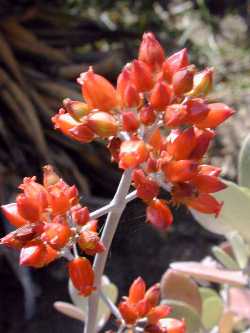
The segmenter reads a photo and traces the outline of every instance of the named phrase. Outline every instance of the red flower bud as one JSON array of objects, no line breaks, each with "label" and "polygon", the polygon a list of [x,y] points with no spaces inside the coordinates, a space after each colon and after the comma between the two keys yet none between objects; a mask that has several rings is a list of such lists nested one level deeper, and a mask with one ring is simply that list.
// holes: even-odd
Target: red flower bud
[{"label": "red flower bud", "polygon": [[26,224],[28,222],[18,213],[17,204],[15,203],[10,203],[12,204],[2,205],[1,208],[3,213],[6,218],[9,222],[9,223],[18,228]]},{"label": "red flower bud", "polygon": [[155,307],[153,307],[147,315],[148,323],[151,324],[157,324],[159,320],[166,317],[170,314],[171,310],[171,309],[168,305],[164,304],[162,304]]},{"label": "red flower bud", "polygon": [[138,92],[134,84],[128,84],[124,91],[124,93],[122,97],[122,106],[128,108],[137,107],[140,103],[140,97]]},{"label": "red flower bud", "polygon": [[58,186],[50,186],[52,187],[48,188],[49,195],[49,199],[50,207],[51,208],[54,215],[66,213],[69,209],[71,205],[70,200],[66,192]]},{"label": "red flower bud", "polygon": [[194,129],[191,127],[181,132],[180,130],[172,130],[167,139],[167,150],[170,155],[177,160],[183,160],[188,159],[191,153],[195,147],[196,145],[196,139]]},{"label": "red flower bud", "polygon": [[197,174],[192,180],[192,183],[195,185],[199,192],[208,193],[212,193],[223,190],[224,189],[227,187],[225,183],[223,183],[220,179],[215,176],[201,174]]},{"label": "red flower bud", "polygon": [[165,144],[165,138],[162,136],[159,128],[157,128],[150,136],[148,140],[148,144],[153,147],[154,151],[161,151]]},{"label": "red flower bud", "polygon": [[195,133],[196,139],[196,144],[194,148],[189,157],[191,159],[197,160],[199,161],[204,155],[207,151],[209,146],[209,144],[212,138],[214,138],[215,134],[212,130],[204,130],[204,131],[196,129]]},{"label": "red flower bud", "polygon": [[35,181],[37,179],[34,177],[26,177],[23,179],[23,183],[18,187],[23,190],[25,195],[26,196],[32,199],[38,203],[36,204],[40,206],[41,211],[47,208],[48,206],[48,194],[46,189],[40,184]]},{"label": "red flower bud", "polygon": [[150,304],[151,307],[155,307],[159,302],[160,298],[160,284],[158,283],[156,283],[146,291],[145,298],[148,304]]},{"label": "red flower bud", "polygon": [[218,216],[223,205],[223,203],[222,202],[218,202],[214,197],[209,194],[205,193],[200,193],[197,197],[188,199],[187,201],[187,205],[192,208],[202,213],[209,214],[215,214],[216,218]]},{"label": "red flower bud", "polygon": [[128,302],[132,304],[136,304],[141,300],[144,298],[145,293],[146,289],[146,285],[144,281],[141,277],[138,277],[132,284],[130,287],[129,291]]},{"label": "red flower bud", "polygon": [[186,122],[188,113],[187,111],[187,107],[186,105],[176,104],[172,104],[174,105],[169,105],[166,109],[166,110],[164,114],[164,121],[166,126],[168,127],[173,128],[184,125]]},{"label": "red flower bud", "polygon": [[120,151],[121,141],[119,138],[115,137],[114,137],[110,139],[108,144],[107,147],[109,150],[111,154],[111,161],[114,161],[119,162],[119,155]]},{"label": "red flower bud", "polygon": [[25,245],[25,241],[23,241],[19,239],[16,238],[16,231],[14,231],[1,238],[0,240],[0,244],[15,249],[19,250]]},{"label": "red flower bud", "polygon": [[65,246],[68,243],[71,236],[71,231],[68,225],[56,223],[46,223],[44,226],[44,231],[41,236],[41,239],[45,242],[46,242],[53,248],[57,250],[59,250]]},{"label": "red flower bud", "polygon": [[174,74],[172,80],[172,84],[174,92],[177,96],[180,96],[188,92],[192,89],[193,85],[193,79],[195,71],[195,67],[193,66],[188,66],[188,67],[181,69],[175,73]]},{"label": "red flower bud", "polygon": [[180,51],[175,53],[165,60],[163,64],[163,72],[164,76],[167,81],[171,82],[172,80],[173,75],[182,68],[185,67],[189,66],[189,62],[187,50],[186,48],[181,50]]},{"label": "red flower bud", "polygon": [[119,167],[123,169],[134,168],[138,166],[142,163],[145,162],[148,156],[148,150],[144,141],[135,139],[133,140],[125,141],[121,144],[119,157],[120,159],[119,163]]},{"label": "red flower bud", "polygon": [[122,113],[122,118],[123,128],[124,130],[129,132],[133,132],[137,130],[139,126],[139,122],[137,117],[134,112],[130,111],[127,111]]},{"label": "red flower bud", "polygon": [[135,307],[129,303],[125,301],[123,302],[121,302],[118,307],[121,314],[123,318],[126,323],[126,324],[131,325],[135,324],[138,318],[138,313]]},{"label": "red flower bud", "polygon": [[42,212],[38,202],[33,198],[29,197],[24,194],[19,194],[16,199],[17,206],[18,212],[24,219],[29,221],[30,222],[38,222],[41,217],[41,214]]},{"label": "red flower bud", "polygon": [[154,199],[147,208],[146,214],[147,216],[147,220],[157,228],[163,231],[167,229],[172,223],[173,222],[173,218],[172,214],[170,210],[166,204],[165,201],[158,199]]},{"label": "red flower bud", "polygon": [[83,123],[72,128],[68,131],[72,139],[73,139],[81,143],[87,143],[91,142],[95,138],[95,134],[91,128],[87,125]]},{"label": "red flower bud", "polygon": [[80,226],[82,226],[86,224],[89,220],[90,216],[89,215],[89,211],[87,207],[79,207],[81,208],[74,209],[72,212],[72,218],[74,222],[75,223]]},{"label": "red flower bud", "polygon": [[71,116],[77,120],[79,120],[83,117],[90,113],[91,110],[87,104],[83,102],[72,100],[68,98],[67,98],[63,100],[63,105],[65,109]]},{"label": "red flower bud", "polygon": [[235,111],[226,105],[222,103],[211,103],[213,104],[208,104],[208,106],[209,110],[207,115],[204,119],[199,122],[196,123],[196,126],[201,129],[210,128],[215,128],[235,113]]},{"label": "red flower bud", "polygon": [[34,245],[33,243],[25,245],[21,250],[20,255],[20,262],[19,262],[21,266],[28,266],[35,267],[37,268],[42,266],[43,264],[46,253],[46,248],[44,244],[40,242],[34,242]]},{"label": "red flower bud", "polygon": [[140,120],[144,125],[148,126],[154,123],[154,122],[156,118],[156,114],[152,106],[148,105],[149,106],[145,106],[142,108],[140,110],[139,117],[140,115]]},{"label": "red flower bud", "polygon": [[93,290],[96,290],[93,286],[94,282],[94,272],[91,265],[90,261],[87,258],[83,257],[79,257],[70,261],[68,268],[69,268],[69,272],[70,278],[74,286],[79,292],[80,295],[85,296],[85,297],[90,295]]},{"label": "red flower bud", "polygon": [[142,170],[138,169],[134,170],[132,178],[135,184],[137,191],[137,196],[146,202],[150,202],[154,198],[158,196],[159,192],[159,185],[154,181],[145,176],[144,172]]},{"label": "red flower bud", "polygon": [[190,160],[179,160],[177,161],[171,161],[163,164],[162,167],[162,171],[164,172],[166,179],[170,181],[171,182],[183,182],[187,181],[191,179],[197,174],[197,170],[198,166],[197,162]]},{"label": "red flower bud", "polygon": [[118,129],[118,125],[114,117],[111,115],[105,112],[97,112],[90,114],[87,119],[87,124],[92,131],[102,138],[106,138],[107,137],[116,135]]},{"label": "red flower bud", "polygon": [[58,113],[51,118],[52,122],[54,123],[55,129],[59,129],[62,133],[71,138],[74,139],[74,137],[70,132],[71,129],[76,127],[77,126],[81,124],[73,118],[70,114],[65,112],[65,110],[61,108]]},{"label": "red flower bud", "polygon": [[221,168],[210,165],[203,164],[199,166],[199,173],[204,175],[215,176],[219,176],[221,172]]},{"label": "red flower bud", "polygon": [[134,60],[131,65],[131,79],[134,84],[139,92],[143,92],[151,90],[153,86],[153,80],[151,71],[147,64],[139,60]]},{"label": "red flower bud", "polygon": [[121,100],[123,98],[125,90],[126,90],[127,86],[131,84],[131,77],[130,79],[131,74],[129,68],[128,70],[128,66],[125,66],[122,71],[119,75],[117,81],[117,92]]},{"label": "red flower bud", "polygon": [[165,57],[164,51],[162,47],[155,37],[153,33],[149,32],[151,33],[144,33],[143,35],[143,39],[140,46],[138,59],[148,64],[153,70],[157,70],[160,69]]},{"label": "red flower bud", "polygon": [[208,106],[204,101],[204,100],[199,98],[195,98],[190,100],[186,102],[187,108],[187,113],[188,111],[187,122],[189,124],[195,124],[200,121],[201,121],[207,117],[209,110]]},{"label": "red flower bud", "polygon": [[151,93],[150,99],[150,103],[154,109],[162,111],[167,105],[169,105],[172,99],[173,95],[173,93],[169,85],[163,81],[158,81],[160,82],[157,82],[153,89]]},{"label": "red flower bud", "polygon": [[82,94],[85,100],[89,106],[93,109],[98,109],[102,111],[109,111],[117,106],[116,92],[112,84],[103,77],[93,72],[93,70],[91,66],[88,71],[81,74],[78,82],[81,86],[82,90]]}]

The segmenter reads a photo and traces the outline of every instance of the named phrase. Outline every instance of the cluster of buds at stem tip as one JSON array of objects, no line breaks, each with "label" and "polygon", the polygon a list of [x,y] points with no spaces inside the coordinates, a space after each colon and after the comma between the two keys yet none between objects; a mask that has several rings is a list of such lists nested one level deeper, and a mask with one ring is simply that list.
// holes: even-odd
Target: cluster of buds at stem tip
[{"label": "cluster of buds at stem tip", "polygon": [[64,256],[70,260],[69,265],[69,274],[73,284],[78,289],[80,294],[84,296],[88,296],[94,288],[94,273],[90,261],[85,257],[74,257],[72,251],[73,246],[77,246],[83,255],[94,255],[105,250],[104,246],[99,238],[97,230],[97,220],[91,220],[88,208],[80,205],[78,191],[75,186],[70,186],[57,175],[51,166],[44,166],[43,173],[43,184],[37,182],[35,177],[25,178],[19,188],[22,192],[16,196],[16,202],[2,206],[2,212],[6,218],[16,229],[8,234],[0,240],[0,244],[4,245],[8,247],[20,250],[20,265],[33,267],[37,268],[45,266],[60,257]]},{"label": "cluster of buds at stem tip", "polygon": [[143,326],[144,332],[151,333],[157,332],[160,333],[186,333],[185,322],[177,319],[169,318],[168,317],[171,312],[171,308],[165,304],[159,304],[160,298],[160,288],[158,282],[147,290],[144,280],[139,276],[132,284],[130,287],[128,297],[123,297],[123,299],[119,305],[119,310],[126,326],[130,329],[136,329],[137,325],[139,327]]},{"label": "cluster of buds at stem tip", "polygon": [[[164,230],[171,224],[173,219],[168,204],[184,204],[203,213],[218,215],[222,206],[211,194],[222,189],[226,186],[219,178],[219,169],[215,167],[204,165],[204,157],[215,134],[215,129],[234,113],[233,109],[222,103],[210,103],[206,96],[212,88],[213,80],[213,68],[198,70],[195,65],[190,63],[187,49],[183,49],[167,57],[162,46],[151,32],[144,34],[139,50],[138,58],[125,65],[118,77],[116,87],[103,77],[95,73],[91,66],[88,71],[81,74],[77,81],[80,84],[84,101],[73,101],[67,98],[58,113],[52,119],[56,127],[71,138],[83,143],[99,138],[105,141],[110,151],[112,160],[118,163],[121,169],[134,168],[133,180],[138,196],[148,205],[147,212],[147,220],[159,229]],[[158,198],[159,190],[161,186],[169,190],[172,198],[167,202]]]}]

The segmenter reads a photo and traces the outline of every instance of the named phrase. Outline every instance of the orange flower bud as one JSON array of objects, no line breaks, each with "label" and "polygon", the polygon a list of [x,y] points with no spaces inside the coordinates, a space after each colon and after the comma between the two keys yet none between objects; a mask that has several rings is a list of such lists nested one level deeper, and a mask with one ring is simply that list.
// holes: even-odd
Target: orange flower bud
[{"label": "orange flower bud", "polygon": [[203,99],[197,98],[193,98],[195,99],[188,100],[186,104],[187,106],[187,113],[188,111],[187,122],[189,124],[195,124],[200,121],[201,121],[207,117],[209,110],[208,106],[204,101]]},{"label": "orange flower bud", "polygon": [[166,317],[170,314],[171,310],[171,309],[168,305],[164,304],[162,304],[155,307],[153,307],[147,315],[148,323],[151,324],[157,324],[159,320]]},{"label": "orange flower bud", "polygon": [[224,189],[227,187],[225,183],[223,183],[220,179],[215,176],[201,174],[197,174],[192,180],[192,183],[195,185],[199,192],[208,193],[212,193],[223,190]]},{"label": "orange flower bud", "polygon": [[39,204],[34,198],[28,197],[24,194],[19,194],[16,199],[17,206],[18,212],[24,219],[29,221],[30,222],[38,222],[41,217],[41,212],[42,214],[41,208],[39,205]]},{"label": "orange flower bud", "polygon": [[134,60],[131,65],[131,80],[134,84],[139,92],[143,92],[151,90],[153,86],[153,80],[151,71],[147,64],[139,60]]},{"label": "orange flower bud", "polygon": [[168,318],[164,319],[163,323],[161,323],[163,328],[166,329],[167,329],[167,333],[186,333],[186,327],[185,322],[184,320],[180,320],[175,318]]},{"label": "orange flower bud", "polygon": [[173,93],[169,85],[163,81],[158,81],[160,82],[157,82],[153,89],[151,93],[150,99],[150,103],[154,109],[162,111],[166,106],[170,104],[171,101],[173,96]]},{"label": "orange flower bud", "polygon": [[154,173],[158,171],[157,159],[153,157],[153,153],[152,155],[151,153],[146,162],[146,172],[149,173]]},{"label": "orange flower bud", "polygon": [[186,105],[178,104],[172,104],[174,105],[169,105],[166,109],[166,110],[164,114],[164,121],[166,126],[168,127],[173,128],[184,125],[186,122],[187,116],[188,114]]},{"label": "orange flower bud", "polygon": [[123,302],[121,302],[118,307],[121,314],[123,318],[126,323],[126,324],[130,325],[134,325],[138,318],[138,314],[135,307],[133,306],[129,303],[125,301]]},{"label": "orange flower bud", "polygon": [[171,182],[184,182],[189,180],[193,178],[197,173],[198,163],[194,161],[190,160],[179,160],[177,161],[171,161],[162,165],[162,171],[164,172],[166,179],[167,179]]},{"label": "orange flower bud", "polygon": [[134,140],[125,141],[121,144],[119,157],[120,159],[119,163],[119,167],[123,169],[134,168],[138,166],[142,163],[145,162],[148,156],[148,150],[143,140],[142,140],[132,139]]},{"label": "orange flower bud", "polygon": [[183,160],[188,159],[191,153],[195,147],[196,145],[196,139],[194,130],[191,126],[191,128],[185,129],[184,131],[176,130],[172,130],[169,135],[167,139],[167,152],[177,160]]},{"label": "orange flower bud", "polygon": [[38,203],[36,204],[40,206],[41,211],[47,208],[48,206],[48,195],[47,191],[44,187],[44,186],[36,182],[36,177],[25,177],[22,184],[20,186],[19,184],[19,189],[23,189],[25,196],[26,196],[32,199]]},{"label": "orange flower bud", "polygon": [[67,98],[63,100],[63,105],[65,109],[71,116],[77,120],[79,120],[83,117],[90,113],[91,110],[87,104],[83,102],[72,100],[68,98]]},{"label": "orange flower bud", "polygon": [[157,228],[163,231],[167,229],[172,223],[173,221],[173,217],[171,212],[164,200],[156,199],[154,199],[147,208],[146,214],[147,216],[147,220]]},{"label": "orange flower bud", "polygon": [[92,231],[85,230],[81,232],[77,241],[78,244],[81,249],[89,255],[95,255],[96,253],[100,253],[104,251],[106,249],[105,248],[99,237],[97,233]]},{"label": "orange flower bud", "polygon": [[150,304],[151,307],[155,307],[159,302],[160,298],[160,285],[161,284],[157,283],[152,286],[146,291],[145,298],[148,304]]},{"label": "orange flower bud", "polygon": [[49,200],[50,208],[51,208],[54,215],[66,213],[69,209],[71,205],[70,206],[70,201],[68,195],[58,186],[50,186],[52,187],[48,188],[49,196]]},{"label": "orange flower bud", "polygon": [[140,103],[140,96],[134,84],[128,84],[124,91],[124,93],[122,97],[122,106],[128,108],[137,107]]},{"label": "orange flower bud", "polygon": [[129,132],[133,132],[137,130],[139,126],[139,122],[137,117],[134,112],[130,111],[127,111],[122,113],[122,118],[123,128],[124,130]]},{"label": "orange flower bud", "polygon": [[216,218],[218,216],[223,205],[223,203],[222,202],[218,202],[214,197],[209,194],[205,193],[200,193],[197,197],[188,199],[187,201],[187,205],[192,208],[202,213],[209,214],[215,214]]},{"label": "orange flower bud", "polygon": [[159,128],[153,131],[153,132],[150,136],[148,140],[148,144],[153,147],[154,151],[158,151],[159,152],[164,147],[165,143],[165,138],[162,136]]},{"label": "orange flower bud", "polygon": [[117,79],[117,87],[116,89],[118,94],[120,98],[121,99],[122,99],[124,94],[125,90],[130,83],[131,85],[131,77],[130,79],[131,74],[129,69],[129,65],[128,65],[124,67],[122,71],[119,75]]},{"label": "orange flower bud", "polygon": [[89,215],[89,211],[87,207],[80,207],[78,208],[73,210],[72,213],[72,218],[75,224],[82,226],[86,224],[89,220],[90,216]]},{"label": "orange flower bud", "polygon": [[46,242],[53,248],[57,250],[59,250],[65,246],[68,243],[71,236],[71,231],[68,225],[56,223],[46,223],[44,226],[44,231],[41,236],[41,239],[45,242]]},{"label": "orange flower bud", "polygon": [[142,170],[138,169],[134,170],[132,178],[135,184],[135,186],[137,190],[137,196],[146,202],[150,202],[154,198],[158,196],[159,192],[159,188],[158,184],[154,181],[145,176],[144,172]]},{"label": "orange flower bud", "polygon": [[128,302],[132,304],[136,304],[141,300],[144,298],[145,293],[146,289],[146,285],[144,281],[141,277],[138,277],[132,284],[130,287],[129,291]]},{"label": "orange flower bud", "polygon": [[74,286],[79,292],[80,295],[85,296],[85,297],[90,295],[93,290],[96,290],[93,286],[94,282],[94,272],[91,265],[90,261],[87,258],[83,257],[79,257],[70,261],[68,268],[69,268],[69,272],[70,278]]},{"label": "orange flower bud", "polygon": [[81,143],[87,143],[91,142],[95,138],[95,134],[91,128],[90,130],[90,127],[84,123],[71,128],[68,132],[71,137],[71,138]]},{"label": "orange flower bud", "polygon": [[87,124],[92,131],[102,138],[105,138],[111,136],[115,136],[118,130],[118,125],[114,117],[111,115],[105,112],[97,112],[90,114],[87,119]]},{"label": "orange flower bud", "polygon": [[98,222],[97,220],[91,220],[89,221],[84,225],[83,230],[91,231],[93,232],[97,232],[97,228]]},{"label": "orange flower bud", "polygon": [[5,217],[9,222],[9,223],[18,228],[26,224],[27,222],[18,212],[17,205],[16,203],[13,203],[9,204],[0,206]]},{"label": "orange flower bud", "polygon": [[140,120],[144,125],[148,126],[154,123],[154,122],[156,118],[156,114],[152,106],[148,105],[149,106],[145,106],[142,108],[140,110],[139,117],[140,115]]},{"label": "orange flower bud", "polygon": [[42,264],[43,266],[43,261],[45,257],[46,253],[46,248],[44,244],[40,242],[36,242],[29,244],[29,243],[22,248],[20,254],[20,260],[19,262],[21,266],[25,266],[36,267],[36,268],[41,267]]},{"label": "orange flower bud", "polygon": [[195,67],[191,65],[185,68],[181,69],[175,73],[174,74],[172,80],[172,84],[174,92],[177,96],[180,96],[188,92],[192,89],[193,85],[193,79],[195,71]]},{"label": "orange flower bud", "polygon": [[196,126],[201,129],[210,128],[215,128],[235,113],[235,111],[226,105],[222,103],[211,103],[213,104],[208,104],[208,106],[209,110],[207,115],[204,119],[199,122],[196,123]]},{"label": "orange flower bud", "polygon": [[93,109],[98,109],[102,111],[109,111],[116,107],[117,103],[116,92],[112,84],[103,77],[93,72],[93,70],[91,66],[88,71],[81,74],[78,82],[81,86],[82,90],[82,94],[89,107]]},{"label": "orange flower bud", "polygon": [[189,65],[189,62],[187,50],[186,48],[185,48],[175,53],[165,60],[163,64],[163,74],[166,80],[170,82],[172,81],[172,78],[175,73],[181,69],[181,68],[186,67]]},{"label": "orange flower bud", "polygon": [[43,231],[44,227],[44,223],[34,223],[32,224],[26,224],[26,225],[19,228],[15,231],[14,232],[15,239],[23,242],[28,242],[33,240],[36,237],[40,235]]},{"label": "orange flower bud", "polygon": [[151,33],[145,33],[144,32],[143,37],[139,50],[139,54],[138,59],[148,64],[153,70],[157,70],[160,69],[165,57],[164,51],[161,45],[155,37],[153,33],[149,32]]},{"label": "orange flower bud", "polygon": [[194,77],[193,83],[193,87],[192,91],[190,91],[189,95],[194,96],[205,96],[211,91],[213,84],[213,76],[214,72],[213,68],[208,68],[197,74]]},{"label": "orange flower bud", "polygon": [[45,246],[45,257],[44,255],[42,266],[45,266],[49,264],[54,261],[54,260],[58,258],[59,254],[58,251],[57,251],[49,245],[47,243]]}]

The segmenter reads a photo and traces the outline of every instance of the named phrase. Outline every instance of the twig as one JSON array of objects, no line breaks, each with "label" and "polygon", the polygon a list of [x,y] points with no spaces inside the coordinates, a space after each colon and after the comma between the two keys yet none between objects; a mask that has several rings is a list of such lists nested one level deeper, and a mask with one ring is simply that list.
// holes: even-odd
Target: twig
[{"label": "twig", "polygon": [[87,319],[86,324],[84,328],[84,333],[92,333],[96,331],[96,322],[98,303],[98,298],[100,289],[101,281],[107,258],[112,241],[114,235],[118,225],[122,213],[126,206],[125,198],[128,192],[131,182],[132,169],[129,169],[124,172],[119,185],[116,193],[113,199],[113,202],[115,206],[113,210],[108,214],[106,222],[101,239],[106,249],[103,253],[97,254],[94,261],[93,267],[95,274],[95,284],[96,290],[89,298],[89,302]]}]

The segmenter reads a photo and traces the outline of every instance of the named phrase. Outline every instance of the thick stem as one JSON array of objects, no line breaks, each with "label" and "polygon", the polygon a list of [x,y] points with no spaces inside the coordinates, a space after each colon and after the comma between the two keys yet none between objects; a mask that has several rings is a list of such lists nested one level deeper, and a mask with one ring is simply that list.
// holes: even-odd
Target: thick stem
[{"label": "thick stem", "polygon": [[101,284],[101,280],[104,270],[106,262],[110,247],[122,213],[125,208],[127,203],[125,199],[130,187],[132,170],[128,169],[123,174],[119,185],[116,193],[111,203],[114,204],[114,208],[109,213],[107,217],[104,229],[102,235],[101,239],[106,249],[103,253],[97,254],[94,261],[93,267],[95,274],[95,283],[96,291],[89,297],[88,306],[88,312],[87,319],[85,324],[84,333],[95,333],[96,331],[97,307],[98,309],[99,292]]}]

